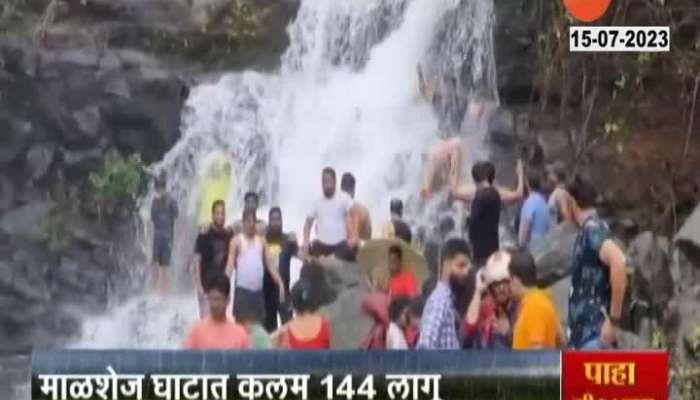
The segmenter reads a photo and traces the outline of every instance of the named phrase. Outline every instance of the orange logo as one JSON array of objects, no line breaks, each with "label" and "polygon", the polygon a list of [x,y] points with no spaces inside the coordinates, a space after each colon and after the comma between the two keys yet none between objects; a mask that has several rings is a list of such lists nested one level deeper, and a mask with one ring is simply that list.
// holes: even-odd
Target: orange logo
[{"label": "orange logo", "polygon": [[606,12],[610,6],[611,0],[564,0],[564,4],[568,12],[577,19],[584,22],[592,22],[602,17]]}]

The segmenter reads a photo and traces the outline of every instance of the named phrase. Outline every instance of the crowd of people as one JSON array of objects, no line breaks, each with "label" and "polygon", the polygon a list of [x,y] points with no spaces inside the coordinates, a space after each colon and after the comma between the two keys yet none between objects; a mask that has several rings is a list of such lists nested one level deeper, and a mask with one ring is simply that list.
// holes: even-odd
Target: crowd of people
[{"label": "crowd of people", "polygon": [[[425,281],[419,281],[414,265],[409,265],[406,252],[415,239],[414,230],[404,218],[402,199],[391,199],[389,220],[382,225],[378,237],[392,241],[386,252],[387,282],[375,282],[374,292],[357,303],[374,324],[360,347],[367,349],[474,349],[515,350],[568,348],[577,349],[613,349],[628,278],[625,257],[605,222],[595,213],[596,189],[580,177],[568,177],[562,165],[553,164],[545,172],[517,163],[517,185],[513,190],[496,184],[496,167],[489,161],[476,162],[471,169],[471,183],[461,183],[461,143],[457,132],[464,114],[442,111],[440,129],[446,131],[427,160],[422,198],[427,201],[438,189],[447,192],[448,203],[462,202],[470,206],[465,238],[450,238],[441,243],[438,267]],[[328,318],[320,314],[319,288],[308,277],[323,269],[327,258],[344,260],[350,269],[365,245],[374,238],[369,210],[355,198],[356,179],[350,172],[342,175],[338,191],[336,171],[329,167],[321,170],[321,196],[310,208],[300,244],[295,234],[284,232],[282,208],[271,207],[267,222],[258,218],[259,196],[254,192],[245,193],[242,219],[227,225],[226,205],[221,198],[211,202],[212,223],[200,232],[195,243],[194,280],[201,319],[188,336],[184,347],[192,349],[240,349],[245,348],[330,349],[333,330]],[[548,289],[540,287],[533,252],[546,241],[551,228],[565,222],[573,223],[580,229],[574,247],[570,296],[568,304],[568,332],[563,331],[558,307]],[[178,215],[177,205],[168,194],[163,177],[156,182],[157,194],[152,207],[155,270],[160,287],[167,286],[175,223]],[[446,94],[429,88],[419,68],[419,91],[439,109],[439,105],[477,110],[470,117],[480,117],[484,108],[461,105],[452,81],[446,80]],[[503,248],[498,237],[503,207],[521,206],[516,229],[517,247]],[[295,257],[302,261],[301,278],[291,286],[291,262]]]}]

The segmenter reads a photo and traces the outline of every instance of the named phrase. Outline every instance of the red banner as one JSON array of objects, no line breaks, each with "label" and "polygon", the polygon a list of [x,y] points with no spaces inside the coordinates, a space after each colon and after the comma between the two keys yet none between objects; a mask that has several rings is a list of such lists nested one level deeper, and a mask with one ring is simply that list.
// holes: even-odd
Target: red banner
[{"label": "red banner", "polygon": [[562,358],[562,400],[669,400],[669,355],[665,352],[632,352],[616,351],[614,352],[564,352]]}]

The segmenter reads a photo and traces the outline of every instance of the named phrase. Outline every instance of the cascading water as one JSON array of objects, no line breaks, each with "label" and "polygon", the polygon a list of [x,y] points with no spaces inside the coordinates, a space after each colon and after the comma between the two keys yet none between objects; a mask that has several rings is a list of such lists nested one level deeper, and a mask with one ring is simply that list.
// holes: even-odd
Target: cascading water
[{"label": "cascading water", "polygon": [[[493,22],[493,0],[303,0],[295,23],[289,27],[290,46],[283,57],[279,74],[265,75],[251,71],[224,75],[216,82],[203,84],[193,89],[183,114],[183,136],[161,162],[153,166],[153,173],[167,172],[171,191],[179,202],[182,214],[196,214],[191,200],[208,154],[215,151],[222,152],[234,160],[234,189],[227,200],[229,220],[237,219],[242,203],[242,193],[252,189],[261,194],[265,205],[280,205],[284,211],[285,228],[299,230],[311,204],[320,196],[320,171],[325,166],[334,167],[338,173],[352,172],[358,181],[357,198],[369,207],[375,226],[388,218],[388,202],[393,196],[411,200],[418,193],[422,178],[422,157],[437,140],[437,121],[431,105],[418,97],[416,69],[420,63],[428,76],[457,78],[461,93],[471,99],[497,101],[491,33]],[[85,335],[76,347],[177,347],[183,339],[184,328],[195,319],[194,294],[175,299],[136,299],[116,309],[112,315],[86,322]],[[470,153],[479,152],[479,126],[467,124]],[[184,257],[178,257],[173,267],[184,271]],[[142,215],[147,219],[148,207],[144,206]]]}]

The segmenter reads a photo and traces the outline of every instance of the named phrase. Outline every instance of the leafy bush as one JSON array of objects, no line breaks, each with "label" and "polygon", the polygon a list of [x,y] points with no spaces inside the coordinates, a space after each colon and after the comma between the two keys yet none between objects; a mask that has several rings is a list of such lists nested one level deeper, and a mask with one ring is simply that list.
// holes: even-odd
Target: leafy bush
[{"label": "leafy bush", "polygon": [[137,199],[144,194],[147,186],[147,180],[144,165],[138,153],[125,158],[116,150],[110,150],[107,154],[103,165],[101,169],[90,174],[89,181],[92,205],[100,218],[116,219],[128,216],[135,208]]}]

